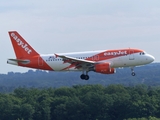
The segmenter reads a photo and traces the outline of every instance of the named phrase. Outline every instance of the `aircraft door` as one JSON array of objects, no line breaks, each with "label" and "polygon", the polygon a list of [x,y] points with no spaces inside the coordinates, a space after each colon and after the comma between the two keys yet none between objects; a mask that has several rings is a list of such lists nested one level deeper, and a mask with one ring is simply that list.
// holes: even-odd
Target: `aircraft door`
[{"label": "aircraft door", "polygon": [[130,50],[129,53],[129,60],[134,60],[134,50]]},{"label": "aircraft door", "polygon": [[39,66],[43,66],[43,59],[40,57],[38,57],[38,64]]},{"label": "aircraft door", "polygon": [[92,57],[93,62],[94,61],[98,61],[99,59],[99,55],[96,55]]}]

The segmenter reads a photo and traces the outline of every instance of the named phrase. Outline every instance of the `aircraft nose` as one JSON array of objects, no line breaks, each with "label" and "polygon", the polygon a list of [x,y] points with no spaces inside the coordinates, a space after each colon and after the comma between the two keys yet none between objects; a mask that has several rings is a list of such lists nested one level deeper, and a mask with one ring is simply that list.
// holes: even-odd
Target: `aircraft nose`
[{"label": "aircraft nose", "polygon": [[150,55],[149,56],[149,61],[152,62],[155,60],[154,56]]}]

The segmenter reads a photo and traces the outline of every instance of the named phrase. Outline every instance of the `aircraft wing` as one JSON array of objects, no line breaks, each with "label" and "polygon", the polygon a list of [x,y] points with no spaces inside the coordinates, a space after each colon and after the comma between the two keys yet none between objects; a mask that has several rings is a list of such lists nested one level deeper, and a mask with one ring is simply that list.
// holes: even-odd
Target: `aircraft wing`
[{"label": "aircraft wing", "polygon": [[73,57],[62,55],[55,54],[57,58],[58,57],[59,57],[63,59],[64,63],[68,63],[73,64],[76,66],[74,67],[81,68],[83,66],[87,67],[85,66],[91,66],[96,63],[96,62],[88,60],[80,59],[75,58]]}]

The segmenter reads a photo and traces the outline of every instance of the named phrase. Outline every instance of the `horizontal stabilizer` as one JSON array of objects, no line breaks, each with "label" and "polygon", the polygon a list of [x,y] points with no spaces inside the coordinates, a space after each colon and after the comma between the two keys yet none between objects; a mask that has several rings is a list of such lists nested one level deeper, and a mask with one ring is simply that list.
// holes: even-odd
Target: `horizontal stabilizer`
[{"label": "horizontal stabilizer", "polygon": [[30,60],[26,60],[18,59],[8,59],[7,62],[8,64],[17,65],[18,65],[18,63],[26,64],[30,63]]}]

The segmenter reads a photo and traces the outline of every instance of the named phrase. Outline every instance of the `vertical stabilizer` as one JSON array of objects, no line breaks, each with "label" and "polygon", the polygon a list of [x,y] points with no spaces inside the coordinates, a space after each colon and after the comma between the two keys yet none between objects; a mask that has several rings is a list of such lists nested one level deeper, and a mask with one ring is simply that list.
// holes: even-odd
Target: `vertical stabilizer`
[{"label": "vertical stabilizer", "polygon": [[29,58],[33,56],[40,55],[26,42],[18,32],[14,31],[9,31],[9,35],[14,49],[17,59],[22,59]]}]

